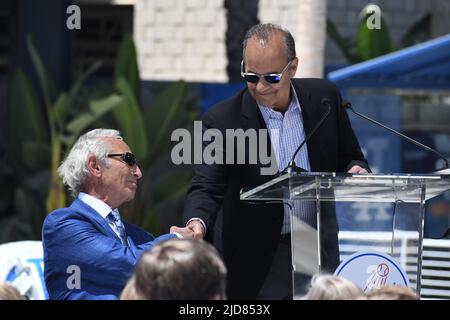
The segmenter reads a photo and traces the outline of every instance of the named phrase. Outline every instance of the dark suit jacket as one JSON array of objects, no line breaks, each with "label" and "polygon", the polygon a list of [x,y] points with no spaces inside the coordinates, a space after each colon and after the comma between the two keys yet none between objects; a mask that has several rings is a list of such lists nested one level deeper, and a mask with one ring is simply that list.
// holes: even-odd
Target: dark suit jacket
[{"label": "dark suit jacket", "polygon": [[[254,299],[259,291],[271,265],[280,236],[284,211],[281,204],[254,205],[239,200],[240,190],[245,187],[255,187],[269,181],[276,176],[260,175],[261,163],[253,164],[228,164],[196,165],[194,178],[187,194],[184,212],[185,222],[194,217],[202,218],[207,227],[207,239],[216,238],[215,244],[222,253],[228,270],[228,281],[227,294],[230,299]],[[325,97],[331,101],[331,112],[321,126],[306,144],[312,172],[345,172],[355,164],[367,167],[367,163],[360,149],[345,110],[341,106],[341,97],[336,87],[329,82],[321,79],[294,79],[292,82],[301,106],[305,132],[307,135],[326,111],[326,107],[321,105],[321,100]],[[202,117],[203,129],[217,128],[225,135],[225,129],[267,129],[256,102],[245,88],[232,97],[209,109]],[[328,218],[323,224],[326,237],[323,256],[326,269],[333,270],[339,262],[337,238],[337,224],[333,208],[328,210]],[[221,227],[219,236],[213,234],[217,216],[221,217],[217,224]]]},{"label": "dark suit jacket", "polygon": [[[99,215],[95,210],[77,198],[68,208],[57,209],[45,218],[43,229],[44,275],[47,289],[50,299],[82,299],[95,300],[100,299],[104,300],[117,299],[129,278],[138,259],[145,250],[152,248],[154,244],[172,238],[177,238],[175,234],[167,234],[157,238],[136,226],[123,222],[131,245],[125,247],[104,218]],[[78,266],[81,278],[80,288],[68,288],[67,282],[72,285],[76,284],[74,269],[68,266]]]}]

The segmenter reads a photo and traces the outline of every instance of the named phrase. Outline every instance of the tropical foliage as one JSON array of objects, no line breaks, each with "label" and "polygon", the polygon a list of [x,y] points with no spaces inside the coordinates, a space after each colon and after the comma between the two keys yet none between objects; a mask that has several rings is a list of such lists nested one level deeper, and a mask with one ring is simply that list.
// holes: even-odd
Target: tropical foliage
[{"label": "tropical foliage", "polygon": [[339,48],[349,63],[353,64],[367,60],[392,52],[401,48],[410,46],[427,40],[430,36],[430,13],[426,14],[412,25],[405,33],[400,42],[402,47],[396,47],[393,43],[388,26],[381,15],[380,28],[368,29],[368,19],[373,19],[372,15],[375,14],[371,9],[372,4],[369,4],[362,9],[360,16],[361,17],[356,38],[342,36],[337,27],[331,20],[327,19],[327,33],[330,38]]},{"label": "tropical foliage", "polygon": [[[174,166],[170,160],[170,137],[173,130],[179,127],[188,127],[197,116],[197,98],[187,95],[188,85],[183,82],[175,82],[164,87],[154,100],[153,104],[147,108],[142,107],[139,102],[140,79],[134,44],[131,37],[125,37],[119,49],[115,70],[115,83],[116,89],[124,99],[113,111],[115,120],[128,144],[138,158],[143,172],[143,178],[134,202],[130,202],[123,211],[127,219],[144,227],[148,230],[158,233],[166,231],[168,222],[179,223],[183,199],[192,176],[191,170],[187,168]],[[169,221],[161,224],[161,220]]]},{"label": "tropical foliage", "polygon": [[197,109],[196,100],[186,94],[188,85],[182,82],[159,85],[160,92],[149,107],[144,108],[140,102],[141,83],[133,40],[129,35],[121,42],[116,61],[113,85],[86,86],[86,80],[100,68],[101,62],[96,63],[80,75],[69,90],[57,93],[53,82],[33,44],[31,37],[27,37],[27,48],[32,61],[39,89],[33,86],[30,75],[25,74],[21,69],[16,70],[9,86],[8,116],[8,151],[0,165],[0,180],[2,187],[0,198],[0,212],[4,213],[0,218],[0,242],[33,239],[40,239],[42,222],[46,214],[57,208],[66,206],[71,201],[68,197],[56,170],[66,152],[82,132],[95,127],[107,127],[119,129],[140,162],[144,177],[135,201],[123,211],[126,217],[154,232],[160,232],[158,213],[170,207],[177,208],[173,203],[180,203],[191,177],[190,171],[184,168],[173,168],[170,161],[170,133],[175,128],[191,122]]}]

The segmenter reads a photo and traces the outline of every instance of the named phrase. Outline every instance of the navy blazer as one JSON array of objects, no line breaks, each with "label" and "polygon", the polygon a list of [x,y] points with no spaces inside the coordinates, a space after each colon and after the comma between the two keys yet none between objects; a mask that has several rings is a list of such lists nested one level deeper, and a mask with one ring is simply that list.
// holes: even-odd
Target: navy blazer
[{"label": "navy blazer", "polygon": [[[244,188],[254,188],[278,176],[261,175],[262,164],[258,156],[257,164],[235,164],[195,164],[195,174],[187,194],[184,212],[184,222],[195,217],[203,219],[207,227],[206,239],[212,241],[223,255],[228,270],[227,279],[227,297],[231,299],[253,299],[257,296],[272,263],[280,236],[285,211],[281,204],[262,203],[254,204],[240,200],[240,191]],[[368,168],[368,164],[361,151],[345,110],[341,106],[341,96],[335,85],[323,79],[293,79],[292,84],[297,94],[301,107],[305,134],[308,135],[327,109],[320,101],[327,97],[331,103],[331,112],[306,145],[312,172],[346,172],[355,164]],[[246,88],[232,97],[211,108],[202,116],[203,130],[217,129],[226,137],[226,129],[256,129],[267,129],[264,120],[256,102]],[[334,207],[328,204],[323,204],[324,211],[322,225],[324,244],[322,255],[324,268],[333,272],[339,263],[337,224]],[[247,160],[250,150],[260,150],[245,144]],[[204,146],[208,145],[210,141],[205,141]]]},{"label": "navy blazer", "polygon": [[[92,208],[77,198],[68,208],[57,209],[47,216],[44,222],[42,235],[44,259],[44,276],[50,299],[87,299],[91,300],[104,299],[110,300],[118,298],[133,270],[135,264],[142,253],[157,243],[172,238],[177,238],[175,234],[167,234],[156,238],[139,227],[124,222],[130,245],[124,246],[117,235],[111,228],[106,220]],[[79,267],[80,273],[80,288],[73,288],[76,284],[76,271]]]}]

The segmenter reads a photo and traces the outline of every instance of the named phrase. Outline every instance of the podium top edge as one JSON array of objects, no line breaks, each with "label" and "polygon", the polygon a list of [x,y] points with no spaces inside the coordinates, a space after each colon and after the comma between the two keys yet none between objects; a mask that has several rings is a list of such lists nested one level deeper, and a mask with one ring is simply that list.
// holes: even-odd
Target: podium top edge
[{"label": "podium top edge", "polygon": [[440,179],[443,177],[450,177],[450,171],[447,175],[446,171],[444,174],[440,173],[416,173],[390,173],[392,174],[380,173],[376,174],[372,173],[357,173],[359,174],[351,173],[323,172],[304,172],[298,173],[292,172],[294,173],[287,173],[279,176],[280,180],[296,176],[302,176],[306,177],[310,176],[312,177],[335,178],[345,178],[349,177],[356,178],[370,178],[403,179]]},{"label": "podium top edge", "polygon": [[240,192],[240,198],[243,200],[248,198],[262,190],[266,190],[281,182],[295,178],[303,178],[311,180],[324,179],[349,179],[355,182],[361,181],[361,183],[366,183],[372,180],[377,180],[378,184],[382,180],[418,180],[422,181],[423,183],[432,182],[436,182],[442,180],[450,180],[450,175],[430,174],[375,174],[371,173],[359,174],[347,173],[325,172],[299,172],[301,173],[292,172],[290,173],[285,173],[259,186],[252,188],[242,188]]}]

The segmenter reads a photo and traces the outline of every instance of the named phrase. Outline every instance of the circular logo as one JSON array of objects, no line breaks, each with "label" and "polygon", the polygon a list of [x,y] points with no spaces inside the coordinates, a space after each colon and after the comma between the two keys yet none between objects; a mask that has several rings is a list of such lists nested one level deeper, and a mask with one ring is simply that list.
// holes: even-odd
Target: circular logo
[{"label": "circular logo", "polygon": [[377,252],[369,251],[360,251],[350,256],[342,262],[336,270],[334,274],[348,279],[355,283],[362,289],[365,294],[384,285],[390,285],[409,286],[409,281],[406,273],[400,265],[389,255]]}]

